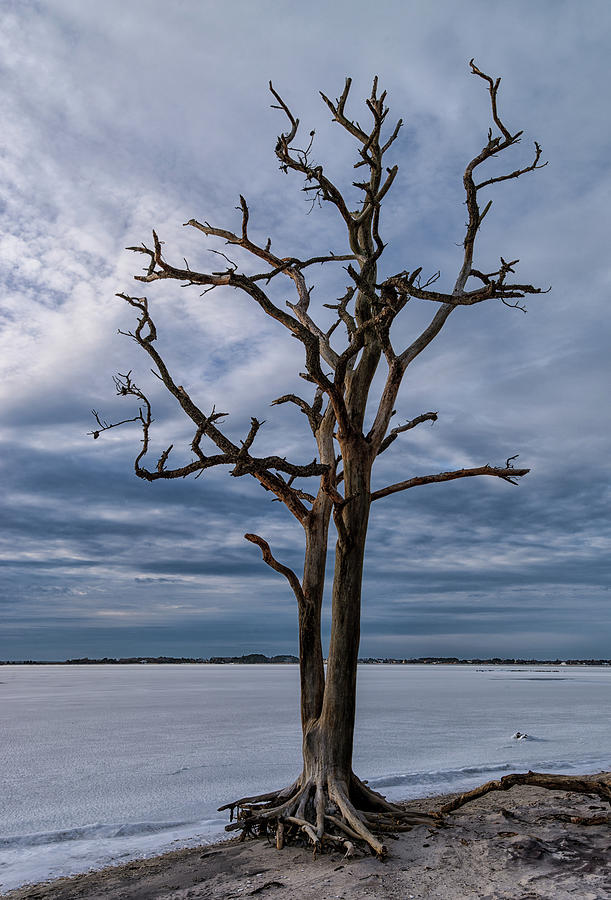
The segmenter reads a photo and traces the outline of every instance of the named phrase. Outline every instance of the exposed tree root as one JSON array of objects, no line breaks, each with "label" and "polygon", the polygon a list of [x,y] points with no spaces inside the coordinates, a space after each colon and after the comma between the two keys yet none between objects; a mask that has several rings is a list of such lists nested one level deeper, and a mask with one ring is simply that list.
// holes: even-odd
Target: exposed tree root
[{"label": "exposed tree root", "polygon": [[243,798],[224,805],[219,810],[231,810],[231,821],[226,827],[227,831],[240,830],[242,840],[251,835],[273,838],[278,850],[290,841],[303,841],[313,848],[315,856],[327,845],[344,849],[346,857],[354,856],[357,850],[368,850],[381,859],[387,855],[387,848],[380,836],[393,837],[395,832],[410,830],[414,824],[438,825],[438,819],[426,813],[409,812],[387,801],[353,775],[349,781],[332,778],[300,778],[288,788],[255,796]]},{"label": "exposed tree root", "polygon": [[406,810],[402,807],[389,801],[380,794],[372,789],[364,782],[352,774],[351,785],[351,793],[359,807],[365,810],[367,817],[377,815],[380,821],[384,821],[384,818],[390,818],[392,822],[399,820],[406,826],[421,824],[434,825],[437,819],[429,813]]},{"label": "exposed tree root", "polygon": [[[371,852],[382,860],[388,853],[383,838],[396,838],[398,832],[407,831],[417,824],[439,825],[443,816],[492,791],[506,791],[517,785],[526,785],[554,790],[594,795],[611,804],[611,773],[580,777],[530,772],[510,774],[463,793],[444,805],[435,813],[409,811],[387,800],[353,775],[348,781],[327,777],[323,779],[301,777],[287,788],[255,796],[241,798],[218,808],[231,811],[231,820],[225,830],[241,832],[240,841],[254,835],[273,839],[277,849],[291,842],[300,842],[312,847],[315,856],[327,847],[344,849],[346,857],[354,856],[358,851]],[[598,815],[590,818],[566,816],[569,821],[585,825],[597,825],[611,822],[611,816]]]},{"label": "exposed tree root", "polygon": [[590,776],[571,776],[529,772],[527,773],[516,773],[504,776],[499,780],[490,781],[470,791],[464,793],[442,806],[438,813],[442,815],[452,812],[466,804],[492,791],[506,791],[517,785],[528,785],[547,789],[595,795],[611,804],[611,773],[606,773]]}]

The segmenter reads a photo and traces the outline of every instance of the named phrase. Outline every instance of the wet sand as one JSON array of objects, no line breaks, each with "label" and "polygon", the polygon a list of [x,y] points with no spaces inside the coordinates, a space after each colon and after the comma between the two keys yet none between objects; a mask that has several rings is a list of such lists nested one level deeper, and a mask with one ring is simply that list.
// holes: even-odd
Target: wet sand
[{"label": "wet sand", "polygon": [[[181,850],[85,874],[20,888],[1,896],[7,900],[233,900],[249,897],[273,900],[360,900],[367,898],[402,900],[468,900],[609,900],[611,896],[611,829],[608,806],[595,797],[517,786],[506,792],[491,793],[448,815],[441,827],[418,826],[388,842],[389,858],[382,863],[370,855],[345,860],[340,852],[326,853],[315,859],[308,848],[287,846],[280,851],[264,840],[232,841]],[[435,810],[450,797],[439,797],[405,803],[408,808]],[[570,820],[576,817],[607,817],[606,824],[583,825]]]}]

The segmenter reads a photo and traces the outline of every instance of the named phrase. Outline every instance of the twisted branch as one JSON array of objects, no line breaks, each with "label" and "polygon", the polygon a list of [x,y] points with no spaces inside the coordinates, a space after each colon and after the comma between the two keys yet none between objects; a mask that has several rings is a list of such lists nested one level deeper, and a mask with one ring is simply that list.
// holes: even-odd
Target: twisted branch
[{"label": "twisted branch", "polygon": [[[147,298],[139,298],[119,293],[120,298],[139,311],[138,325],[133,333],[128,333],[145,351],[154,362],[157,375],[167,389],[178,401],[184,411],[197,427],[190,447],[197,458],[187,465],[174,468],[166,467],[172,446],[160,455],[153,470],[140,464],[148,452],[152,418],[150,401],[133,381],[130,373],[115,380],[118,395],[135,395],[143,405],[136,416],[115,425],[136,421],[140,422],[143,430],[142,448],[135,461],[135,474],[148,481],[185,477],[217,465],[233,465],[231,473],[234,477],[250,474],[285,503],[300,522],[306,521],[309,511],[302,501],[312,496],[292,487],[292,479],[299,477],[321,476],[328,467],[315,461],[306,465],[296,465],[279,456],[255,457],[249,451],[262,423],[253,417],[249,432],[240,447],[233,443],[214,424],[227,414],[214,411],[208,416],[197,406],[183,386],[176,383],[155,346],[156,328],[149,311]],[[221,454],[205,455],[201,448],[201,441],[205,435],[221,450]],[[95,413],[99,428],[93,433],[94,439],[100,432],[116,426],[104,422]],[[281,476],[280,472],[292,477],[287,483]]]},{"label": "twisted branch", "polygon": [[261,550],[264,562],[287,579],[291,587],[300,606],[306,603],[306,599],[300,582],[297,576],[293,570],[277,561],[273,555],[268,542],[258,535],[251,533],[245,533],[244,538],[252,543],[256,544]]}]

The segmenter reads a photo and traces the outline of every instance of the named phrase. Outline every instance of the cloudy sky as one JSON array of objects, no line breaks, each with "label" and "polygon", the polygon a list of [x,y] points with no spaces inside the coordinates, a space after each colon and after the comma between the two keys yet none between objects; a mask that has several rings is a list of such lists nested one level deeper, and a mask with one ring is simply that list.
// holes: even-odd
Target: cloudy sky
[{"label": "cloudy sky", "polygon": [[[540,172],[495,187],[478,250],[479,268],[493,272],[501,256],[520,259],[520,278],[554,290],[529,300],[527,315],[496,304],[457,310],[437,340],[412,368],[397,409],[401,420],[436,409],[440,420],[402,436],[380,460],[375,485],[467,465],[499,464],[515,452],[533,472],[517,487],[484,478],[420,488],[378,501],[373,508],[364,582],[362,655],[477,655],[609,657],[610,616],[609,360],[611,128],[607,108],[611,9],[606,1],[379,0],[375,13],[365,0],[300,3],[276,0],[90,2],[86,0],[8,0],[3,5],[0,185],[1,215],[2,566],[0,659],[146,654],[195,655],[295,652],[296,610],[286,584],[241,537],[250,530],[266,536],[278,557],[298,569],[302,559],[300,528],[254,484],[216,470],[195,481],[143,483],[132,472],[140,434],[129,426],[91,440],[92,408],[114,421],[134,414],[129,402],[114,397],[112,375],[129,369],[154,400],[156,446],[188,447],[189,432],[172,399],[163,397],[133,343],[116,333],[134,321],[114,292],[131,290],[141,262],[123,248],[147,239],[156,226],[170,259],[206,269],[219,267],[202,239],[181,226],[191,217],[235,229],[239,192],[250,202],[252,231],[283,255],[346,252],[344,235],[330,209],[307,210],[299,179],[279,173],[272,149],[282,120],[270,106],[270,77],[315,137],[315,157],[350,194],[355,148],[330,120],[317,91],[339,96],[346,74],[353,77],[352,116],[361,118],[374,73],[388,91],[391,114],[406,121],[392,156],[401,167],[382,221],[386,249],[382,276],[421,266],[451,287],[456,274],[465,219],[461,178],[465,164],[484,144],[490,119],[485,85],[467,70],[471,56],[489,74],[503,76],[500,105],[509,128],[526,132],[509,165],[530,162],[533,139],[539,141],[550,164]],[[268,404],[297,385],[301,360],[293,341],[238,296],[159,283],[147,291],[159,326],[159,344],[177,377],[204,406],[226,410],[229,436],[243,438],[251,415],[266,419],[259,447],[306,463],[313,458],[311,439],[303,416]],[[312,269],[313,303],[332,302],[348,284],[345,271],[325,281]],[[400,327],[406,341],[432,312],[431,304],[413,302]]]}]

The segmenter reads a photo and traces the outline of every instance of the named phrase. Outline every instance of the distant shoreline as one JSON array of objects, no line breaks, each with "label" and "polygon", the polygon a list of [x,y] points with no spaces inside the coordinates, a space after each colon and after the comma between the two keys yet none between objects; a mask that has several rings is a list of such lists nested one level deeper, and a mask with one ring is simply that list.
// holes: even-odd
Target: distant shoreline
[{"label": "distant shoreline", "polygon": [[[23,665],[99,665],[168,664],[227,665],[275,665],[299,664],[298,657],[288,654],[268,657],[262,654],[248,654],[238,657],[224,656],[205,658],[171,657],[163,656],[154,657],[150,656],[115,658],[78,658],[62,660],[0,660],[0,666]],[[480,658],[434,657],[414,658],[359,658],[358,662],[362,665],[472,665],[505,666],[611,666],[611,659],[550,659],[494,658]]]}]

